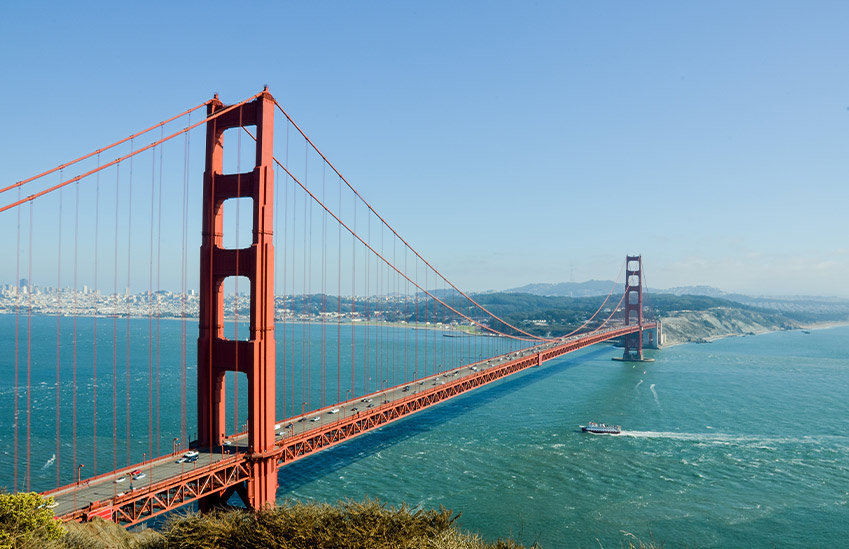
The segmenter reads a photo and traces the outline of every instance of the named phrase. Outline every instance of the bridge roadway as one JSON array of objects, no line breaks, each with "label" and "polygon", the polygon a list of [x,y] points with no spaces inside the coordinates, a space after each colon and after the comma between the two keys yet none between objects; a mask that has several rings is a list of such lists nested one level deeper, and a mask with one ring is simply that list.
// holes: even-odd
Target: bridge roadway
[{"label": "bridge roadway", "polygon": [[[575,350],[637,331],[640,327],[633,325],[608,328],[598,332],[565,338],[430,376],[285,420],[276,424],[276,450],[279,467],[481,386]],[[177,462],[187,450],[179,449],[172,454],[123,468],[43,493],[53,497],[56,503],[54,514],[64,520],[86,520],[96,515],[129,526],[214,494],[230,494],[249,477],[248,465],[251,455],[245,432],[231,437],[223,445],[210,449],[194,448],[199,457],[193,462]],[[144,475],[133,478],[130,472],[140,470]],[[642,329],[652,329],[654,324],[644,323]]]}]

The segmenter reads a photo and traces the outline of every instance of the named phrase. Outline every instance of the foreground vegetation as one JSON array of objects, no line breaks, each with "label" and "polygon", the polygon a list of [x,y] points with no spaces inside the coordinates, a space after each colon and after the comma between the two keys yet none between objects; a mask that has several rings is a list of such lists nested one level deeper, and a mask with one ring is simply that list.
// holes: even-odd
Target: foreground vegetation
[{"label": "foreground vegetation", "polygon": [[341,502],[337,505],[292,503],[256,512],[234,510],[176,516],[168,520],[161,532],[145,529],[135,533],[127,532],[118,525],[98,519],[86,524],[69,523],[63,526],[56,522],[39,494],[0,494],[0,548],[105,549],[121,548],[130,549],[216,548],[241,549],[310,549],[315,548],[368,549],[521,549],[521,545],[511,540],[499,540],[492,543],[483,541],[479,536],[462,532],[454,525],[458,517],[449,510],[413,510],[405,506],[394,508],[375,500]]}]

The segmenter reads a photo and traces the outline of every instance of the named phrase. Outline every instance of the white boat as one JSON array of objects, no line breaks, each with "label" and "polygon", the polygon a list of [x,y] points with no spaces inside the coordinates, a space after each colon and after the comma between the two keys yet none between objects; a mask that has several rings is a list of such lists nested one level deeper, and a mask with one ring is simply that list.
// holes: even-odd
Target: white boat
[{"label": "white boat", "polygon": [[617,425],[607,425],[603,423],[597,423],[591,421],[585,426],[580,426],[583,432],[586,432],[598,434],[621,434],[621,426]]}]

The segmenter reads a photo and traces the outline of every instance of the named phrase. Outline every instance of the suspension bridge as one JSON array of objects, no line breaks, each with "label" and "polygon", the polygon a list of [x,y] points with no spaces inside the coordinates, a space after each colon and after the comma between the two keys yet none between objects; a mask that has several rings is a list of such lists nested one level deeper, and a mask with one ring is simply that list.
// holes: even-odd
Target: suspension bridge
[{"label": "suspension bridge", "polygon": [[650,317],[641,256],[626,256],[621,296],[614,286],[595,312],[570,334],[543,337],[500,318],[452,283],[412,247],[340,173],[267,90],[240,102],[226,106],[217,97],[96,151],[0,189],[0,224],[6,236],[3,276],[15,283],[2,285],[0,320],[3,410],[0,425],[7,436],[2,479],[11,491],[38,491],[55,499],[55,514],[65,520],[86,520],[97,516],[129,526],[192,503],[208,510],[236,496],[255,509],[275,503],[278,477],[283,466],[490,383],[596,343],[621,339],[624,360],[643,360],[643,346],[658,344],[658,323]]}]

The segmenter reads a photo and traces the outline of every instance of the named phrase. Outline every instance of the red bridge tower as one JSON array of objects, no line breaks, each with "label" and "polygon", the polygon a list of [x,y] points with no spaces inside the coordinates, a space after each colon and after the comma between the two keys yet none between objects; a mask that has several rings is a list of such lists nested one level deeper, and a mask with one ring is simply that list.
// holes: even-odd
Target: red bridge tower
[{"label": "red bridge tower", "polygon": [[[200,265],[200,286],[198,356],[198,445],[210,449],[222,444],[225,434],[225,373],[229,371],[245,373],[248,384],[248,438],[251,481],[236,489],[249,507],[256,509],[274,503],[277,486],[277,472],[274,429],[275,417],[275,380],[273,202],[273,139],[274,101],[267,88],[257,99],[228,111],[206,123],[206,157],[203,187],[203,220]],[[231,276],[243,276],[250,280],[250,320],[248,341],[225,339],[223,326],[224,314],[222,283]],[[231,127],[241,132],[244,126],[256,126],[256,164],[249,173],[223,174],[223,132]],[[223,247],[223,202],[234,198],[251,198],[253,203],[252,243],[248,248],[228,249]],[[226,500],[231,493],[226,492],[201,501],[202,508],[210,508],[218,499]],[[227,108],[216,97],[208,106],[208,116]]]},{"label": "red bridge tower", "polygon": [[[632,313],[636,313],[635,323],[641,327],[639,331],[624,337],[624,347],[623,360],[643,361],[643,332],[642,328],[643,322],[642,267],[641,255],[636,256],[626,256],[625,275],[626,279],[625,296],[625,326],[632,325]],[[637,348],[635,352],[631,352],[633,348]]]}]

